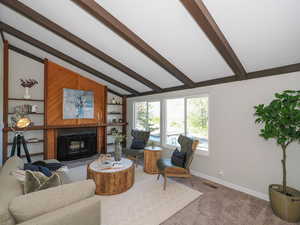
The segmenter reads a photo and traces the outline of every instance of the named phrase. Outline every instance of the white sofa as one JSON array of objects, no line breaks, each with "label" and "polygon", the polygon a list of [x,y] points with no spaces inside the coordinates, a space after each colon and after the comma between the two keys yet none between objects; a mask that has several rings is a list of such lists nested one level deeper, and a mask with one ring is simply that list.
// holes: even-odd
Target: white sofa
[{"label": "white sofa", "polygon": [[22,160],[16,156],[7,160],[0,173],[0,225],[16,225],[14,224],[26,225],[100,225],[101,218],[100,211],[100,200],[95,194],[95,184],[93,180],[87,180],[63,185],[23,195],[23,187],[17,179],[11,175],[11,171],[18,169],[22,169],[24,165]]}]

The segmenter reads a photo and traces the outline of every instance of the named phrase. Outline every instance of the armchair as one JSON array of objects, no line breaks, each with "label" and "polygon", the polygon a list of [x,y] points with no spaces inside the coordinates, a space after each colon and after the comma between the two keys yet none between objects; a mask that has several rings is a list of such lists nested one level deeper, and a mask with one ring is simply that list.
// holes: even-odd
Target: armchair
[{"label": "armchair", "polygon": [[133,145],[128,149],[123,150],[123,152],[127,158],[134,160],[137,168],[137,165],[138,159],[143,157],[144,153],[144,148],[146,145],[148,141],[150,136],[150,132],[148,131],[132,130],[131,134],[133,138],[132,142],[139,141],[143,143],[144,145],[144,147],[140,149],[137,149],[133,148]]},{"label": "armchair", "polygon": [[193,159],[194,153],[196,149],[199,142],[198,140],[194,140],[185,136],[181,135],[178,138],[178,143],[180,144],[181,148],[180,147],[180,152],[185,152],[186,154],[186,159],[184,167],[180,167],[175,165],[171,163],[171,158],[162,158],[157,161],[157,166],[159,170],[159,173],[157,179],[158,180],[161,174],[164,178],[164,190],[166,189],[167,181],[167,177],[184,177],[186,178],[191,177],[190,170],[191,169],[189,169]]}]

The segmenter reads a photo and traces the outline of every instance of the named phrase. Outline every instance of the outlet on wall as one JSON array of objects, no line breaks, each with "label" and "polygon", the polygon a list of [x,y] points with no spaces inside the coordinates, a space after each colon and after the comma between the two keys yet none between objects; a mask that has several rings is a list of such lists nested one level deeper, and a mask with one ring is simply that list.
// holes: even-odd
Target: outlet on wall
[{"label": "outlet on wall", "polygon": [[222,176],[223,178],[224,174],[223,170],[219,170],[219,171],[218,173],[221,178]]}]

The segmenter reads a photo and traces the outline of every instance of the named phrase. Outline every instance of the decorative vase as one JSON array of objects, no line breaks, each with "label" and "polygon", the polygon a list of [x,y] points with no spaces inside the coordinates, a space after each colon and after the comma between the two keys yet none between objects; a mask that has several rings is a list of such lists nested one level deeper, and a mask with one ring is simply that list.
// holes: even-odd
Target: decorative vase
[{"label": "decorative vase", "polygon": [[116,141],[115,142],[115,148],[114,157],[115,161],[121,161],[122,147],[120,142]]},{"label": "decorative vase", "polygon": [[31,97],[29,93],[29,88],[27,87],[25,87],[25,90],[24,99],[30,99]]}]

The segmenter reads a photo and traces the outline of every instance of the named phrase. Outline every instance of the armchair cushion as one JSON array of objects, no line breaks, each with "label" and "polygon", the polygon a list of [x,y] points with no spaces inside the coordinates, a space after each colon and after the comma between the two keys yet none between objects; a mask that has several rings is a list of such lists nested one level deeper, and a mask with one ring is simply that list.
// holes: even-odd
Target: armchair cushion
[{"label": "armchair cushion", "polygon": [[47,189],[40,191],[34,192],[24,195],[19,196],[15,198],[10,202],[9,206],[9,210],[14,217],[18,224],[39,216],[53,211],[57,209],[65,207],[72,204],[88,198],[94,196],[95,190],[95,184],[93,180],[85,180],[87,181],[82,181]]},{"label": "armchair cushion", "polygon": [[160,158],[157,162],[157,166],[160,171],[163,171],[168,168],[182,168],[175,165],[172,163],[170,158]]},{"label": "armchair cushion", "polygon": [[173,165],[180,166],[178,167],[183,167],[185,166],[186,158],[186,154],[187,156],[186,152],[181,152],[177,149],[175,149],[172,155],[171,161]]},{"label": "armchair cushion", "polygon": [[144,148],[146,144],[144,140],[133,139],[131,146],[131,149],[144,149]]},{"label": "armchair cushion", "polygon": [[134,157],[139,156],[143,156],[144,152],[144,150],[142,149],[124,149],[123,152],[125,155]]}]

